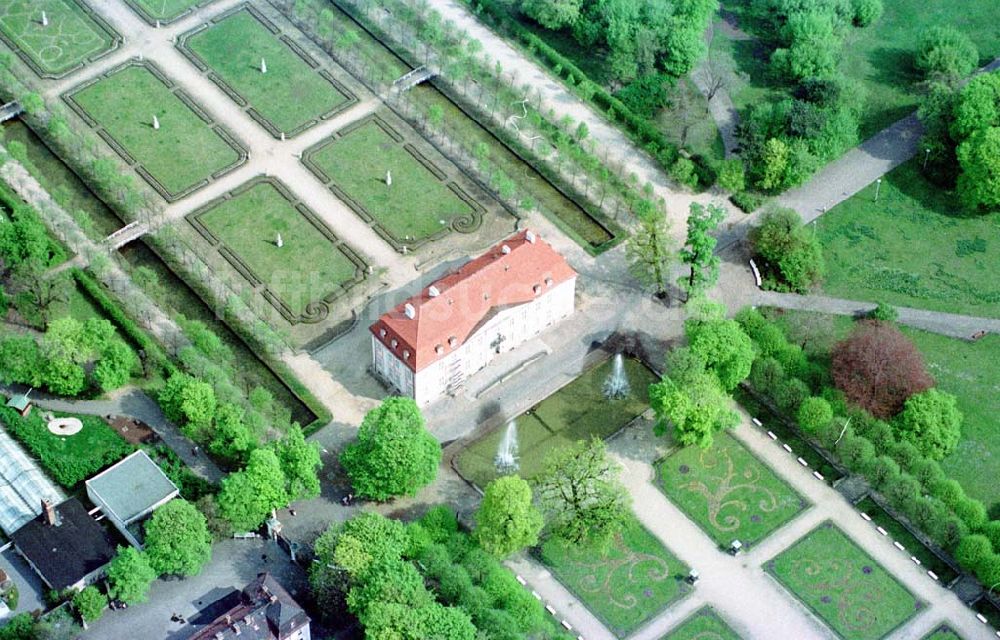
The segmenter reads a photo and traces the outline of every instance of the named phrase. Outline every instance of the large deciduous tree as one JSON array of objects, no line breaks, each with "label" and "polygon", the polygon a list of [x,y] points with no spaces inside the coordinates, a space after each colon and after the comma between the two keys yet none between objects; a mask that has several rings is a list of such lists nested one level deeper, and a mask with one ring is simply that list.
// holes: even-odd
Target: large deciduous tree
[{"label": "large deciduous tree", "polygon": [[425,428],[423,418],[415,402],[410,398],[392,397],[387,399],[378,407],[368,412],[359,428],[357,440],[345,449],[340,459],[358,494],[376,500],[386,500],[394,496],[411,495],[434,480],[441,458],[441,445]]},{"label": "large deciduous tree", "polygon": [[649,387],[650,403],[658,419],[654,428],[656,435],[664,435],[672,426],[674,438],[683,445],[696,445],[707,449],[713,442],[715,433],[736,425],[739,417],[731,407],[731,399],[722,388],[716,376],[704,370],[689,369],[681,382],[669,377]]},{"label": "large deciduous tree", "polygon": [[557,30],[573,24],[579,16],[583,0],[522,0],[520,6],[522,11],[547,29]]},{"label": "large deciduous tree", "polygon": [[224,479],[218,499],[220,509],[224,517],[231,522],[237,530],[252,531],[259,527],[269,515],[271,511],[287,504],[286,480],[277,456],[271,449],[256,449],[250,455],[246,467],[241,471],[231,474]]},{"label": "large deciduous tree", "polygon": [[175,499],[154,512],[145,527],[145,549],[151,566],[160,574],[171,574],[185,576],[192,576],[198,574],[211,557],[211,537],[207,529],[205,517],[190,503],[182,499]]},{"label": "large deciduous tree", "polygon": [[807,230],[797,212],[787,208],[775,208],[764,212],[760,225],[751,230],[749,237],[754,252],[765,260],[764,284],[767,289],[789,290],[801,293],[805,292],[822,277],[825,269],[821,247],[815,235]]},{"label": "large deciduous tree", "polygon": [[727,319],[705,321],[689,320],[685,323],[685,330],[691,350],[703,358],[707,369],[717,377],[724,390],[731,391],[750,374],[755,355],[753,343],[736,320]]},{"label": "large deciduous tree", "polygon": [[535,480],[536,496],[550,532],[557,537],[577,544],[589,541],[599,544],[606,542],[620,527],[628,512],[629,501],[628,496],[618,479],[620,466],[608,458],[603,441],[594,437],[588,442],[583,441],[554,451],[547,456],[543,471]]},{"label": "large deciduous tree", "polygon": [[109,595],[113,598],[129,604],[135,604],[145,601],[151,584],[157,577],[157,573],[152,567],[146,554],[133,546],[123,547],[119,546],[117,555],[110,564],[107,570],[107,576],[109,584]]},{"label": "large deciduous tree", "polygon": [[948,25],[936,25],[924,31],[921,35],[913,65],[925,75],[926,79],[933,81],[941,81],[951,84],[968,75],[974,70],[979,58],[978,50],[970,38],[960,31]]},{"label": "large deciduous tree", "polygon": [[274,443],[274,448],[286,480],[286,489],[290,501],[312,498],[318,496],[320,492],[319,470],[323,467],[318,444],[306,441],[301,427],[297,424],[292,424],[284,437]]},{"label": "large deciduous tree", "polygon": [[927,371],[922,356],[910,340],[893,325],[871,320],[866,320],[858,323],[848,338],[838,343],[832,352],[832,374],[836,386],[844,392],[847,399],[881,418],[889,418],[899,412],[908,398],[933,386],[934,380]]},{"label": "large deciduous tree", "polygon": [[894,425],[901,438],[912,443],[926,456],[939,460],[951,453],[959,442],[963,417],[957,406],[955,395],[932,388],[924,392],[913,395],[906,400],[902,412],[895,418]]},{"label": "large deciduous tree", "polygon": [[544,524],[542,516],[532,503],[532,492],[529,483],[518,476],[507,476],[496,479],[487,485],[483,499],[475,516],[476,524],[475,534],[482,548],[491,554],[502,557],[536,544],[538,540],[538,536]]},{"label": "large deciduous tree", "polygon": [[956,154],[962,171],[957,180],[957,190],[963,202],[969,209],[1000,210],[1000,127],[995,126],[977,130],[956,148]]},{"label": "large deciduous tree", "polygon": [[663,211],[650,204],[639,209],[639,227],[628,240],[626,246],[626,256],[631,274],[643,285],[653,289],[657,297],[665,298],[667,294],[666,286],[671,264],[676,254],[668,220]]},{"label": "large deciduous tree", "polygon": [[704,206],[698,203],[692,203],[687,221],[687,238],[680,252],[681,261],[690,266],[690,274],[679,281],[679,285],[686,293],[689,299],[698,295],[713,286],[718,278],[720,259],[713,253],[718,240],[709,234],[715,229],[725,216],[725,210],[717,205]]}]

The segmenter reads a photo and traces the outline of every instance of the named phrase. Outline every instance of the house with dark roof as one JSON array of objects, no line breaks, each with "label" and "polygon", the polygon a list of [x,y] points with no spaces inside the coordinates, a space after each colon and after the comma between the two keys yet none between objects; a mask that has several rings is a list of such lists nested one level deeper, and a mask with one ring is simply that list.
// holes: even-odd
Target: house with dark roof
[{"label": "house with dark roof", "polygon": [[229,594],[221,599],[235,602],[226,611],[188,636],[188,640],[310,640],[310,618],[285,589],[268,573],[262,573],[239,593],[239,599],[233,599]]},{"label": "house with dark roof", "polygon": [[28,563],[50,589],[60,591],[67,588],[80,589],[96,580],[114,556],[116,551],[114,542],[106,529],[93,518],[81,502],[75,498],[71,498],[56,506],[43,500],[41,515],[27,522],[10,536],[17,551]]},{"label": "house with dark roof", "polygon": [[487,365],[498,354],[511,350],[574,312],[577,274],[554,248],[530,230],[525,230],[502,242],[384,314],[370,326],[374,374],[399,394],[414,398],[419,405],[426,405],[446,394],[453,395],[461,389],[467,378]]},{"label": "house with dark roof", "polygon": [[104,513],[107,518],[133,546],[142,549],[142,522],[157,509],[179,495],[179,490],[154,461],[143,450],[138,450],[114,465],[87,480],[85,484],[88,497]]}]

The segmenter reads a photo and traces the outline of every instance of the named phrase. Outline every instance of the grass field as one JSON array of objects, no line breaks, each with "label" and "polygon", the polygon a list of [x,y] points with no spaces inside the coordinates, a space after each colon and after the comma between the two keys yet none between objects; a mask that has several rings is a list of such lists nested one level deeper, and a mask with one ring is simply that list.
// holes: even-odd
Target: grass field
[{"label": "grass field", "polygon": [[[348,97],[307,63],[246,8],[228,16],[214,25],[195,34],[186,41],[185,45],[216,73],[220,79],[242,97],[279,132],[291,134],[318,120],[321,116],[331,113],[348,101]],[[261,73],[261,60],[265,60],[267,72]]]},{"label": "grass field", "polygon": [[[309,152],[309,161],[330,178],[334,184],[359,204],[393,237],[401,242],[419,242],[447,228],[457,219],[474,215],[474,209],[417,159],[373,120],[351,130],[340,137]],[[386,182],[387,172],[391,172],[392,181],[391,187]]]},{"label": "grass field", "polygon": [[[133,447],[99,417],[89,416],[77,416],[83,424],[82,430],[71,437],[57,436],[48,431],[47,424],[42,417],[42,411],[36,408],[26,418],[22,418],[16,411],[0,406],[0,418],[9,433],[26,447],[48,472],[51,478],[67,489],[73,489],[81,482],[105,467],[121,459],[133,451]],[[53,412],[56,417],[73,415]]]},{"label": "grass field", "polygon": [[954,195],[941,190],[922,179],[915,159],[888,174],[882,183],[878,202],[874,201],[875,185],[871,185],[818,219],[817,232],[824,248],[827,270],[823,288],[829,295],[874,301],[883,300],[892,304],[980,316],[1000,317],[1000,283],[994,275],[1000,260],[1000,213],[985,215],[968,215],[957,206]]},{"label": "grass field", "polygon": [[[588,370],[516,419],[519,444],[519,475],[529,479],[542,471],[545,456],[554,449],[593,436],[606,437],[619,430],[648,408],[647,386],[656,380],[656,376],[639,360],[626,358],[623,363],[631,385],[631,397],[614,401],[607,400],[602,393],[602,385],[612,370],[612,359],[608,360]],[[482,487],[498,476],[494,461],[498,446],[505,430],[501,426],[473,443],[457,456],[456,465],[463,476]]]},{"label": "grass field", "polygon": [[634,518],[630,516],[621,532],[617,534],[606,552],[595,549],[566,544],[553,537],[541,547],[542,560],[565,586],[576,595],[587,608],[599,618],[619,637],[624,638],[669,605],[689,593],[691,588],[683,579],[690,569],[684,565]]},{"label": "grass field", "polygon": [[[302,313],[308,304],[334,291],[342,284],[353,280],[358,266],[288,201],[272,184],[264,182],[255,185],[197,215],[197,220],[233,252],[295,313]],[[284,245],[279,248],[276,242],[279,233]]]},{"label": "grass field", "polygon": [[[142,66],[129,66],[72,94],[71,99],[101,127],[170,194],[180,194],[239,161],[239,153],[219,135],[147,68]],[[157,130],[151,126],[155,114],[161,127]]]},{"label": "grass field", "polygon": [[936,628],[929,634],[925,636],[922,640],[962,640],[961,636],[946,624],[942,624]]},{"label": "grass field", "polygon": [[741,640],[739,635],[734,632],[714,611],[711,607],[706,606],[696,612],[664,636],[660,640]]},{"label": "grass field", "polygon": [[879,640],[923,609],[923,603],[918,600],[844,533],[829,522],[825,522],[764,565],[766,570],[845,640]]},{"label": "grass field", "polygon": [[[0,32],[45,74],[59,75],[68,71],[90,58],[111,48],[114,38],[82,9],[75,0],[6,0],[0,3]],[[43,26],[41,13],[44,11],[49,24]]]},{"label": "grass field", "polygon": [[712,447],[706,450],[695,447],[681,448],[656,464],[658,487],[721,547],[727,547],[736,538],[747,546],[753,545],[790,520],[807,507],[808,503],[772,471],[730,435],[723,432],[716,440]]},{"label": "grass field", "polygon": [[[865,92],[865,109],[860,120],[860,137],[865,139],[915,110],[921,94],[916,86],[920,79],[912,63],[919,41],[919,35],[927,26],[950,25],[968,35],[978,47],[982,65],[1000,55],[1000,32],[995,27],[999,14],[995,0],[968,0],[962,3],[962,11],[955,11],[955,4],[950,0],[883,0],[884,15],[869,27],[849,31],[842,50],[840,67],[847,77],[857,81]],[[742,40],[718,29],[712,45],[715,54],[732,56],[738,69],[750,78],[730,93],[736,106],[740,110],[769,97],[788,96],[787,89],[774,85],[769,76],[767,61],[770,50],[755,39]],[[738,15],[748,3],[738,0],[723,0],[723,7]],[[744,31],[753,31],[753,26],[744,19],[739,22]]]},{"label": "grass field", "polygon": [[856,508],[870,516],[873,522],[887,531],[892,540],[897,541],[905,547],[908,554],[918,558],[925,569],[933,571],[941,580],[944,584],[948,584],[959,575],[946,563],[931,552],[912,534],[902,525],[870,498],[866,498],[856,504]]},{"label": "grass field", "polygon": [[168,22],[195,6],[206,4],[206,0],[125,0],[151,19]]}]

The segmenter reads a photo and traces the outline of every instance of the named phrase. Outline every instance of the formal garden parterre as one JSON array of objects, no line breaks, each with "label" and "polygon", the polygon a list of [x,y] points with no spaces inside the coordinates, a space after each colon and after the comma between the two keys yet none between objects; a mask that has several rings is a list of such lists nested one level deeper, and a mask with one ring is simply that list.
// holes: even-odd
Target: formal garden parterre
[{"label": "formal garden parterre", "polygon": [[181,36],[178,47],[196,66],[209,72],[209,78],[215,82],[275,137],[296,135],[320,121],[331,117],[356,103],[358,98],[314,58],[252,5],[246,4],[215,18],[209,23]]},{"label": "formal garden parterre", "polygon": [[211,4],[215,0],[124,0],[141,18],[151,25],[166,25],[181,19],[197,9]]},{"label": "formal garden parterre", "polygon": [[366,277],[367,265],[360,255],[344,243],[306,206],[298,202],[293,194],[275,179],[262,177],[253,180],[188,215],[188,221],[253,287],[262,287],[262,294],[291,324],[319,322],[329,314],[329,305]]},{"label": "formal garden parterre", "polygon": [[961,636],[956,632],[947,624],[941,624],[921,640],[963,640]]},{"label": "formal garden parterre", "polygon": [[132,60],[72,90],[63,97],[81,118],[97,131],[106,142],[168,201],[173,201],[201,187],[245,162],[248,153],[221,125],[217,124],[181,89],[151,62]]},{"label": "formal garden parterre", "polygon": [[716,438],[712,448],[704,449],[693,446],[679,449],[657,463],[657,487],[721,547],[727,547],[736,539],[746,546],[752,546],[795,517],[809,506],[808,502],[732,436],[725,433]]},{"label": "formal garden parterre", "polygon": [[408,251],[444,237],[453,231],[465,234],[475,233],[488,219],[492,226],[501,221],[498,216],[507,217],[512,225],[515,219],[431,146],[424,141],[403,122],[385,110],[352,124],[311,148],[302,156],[306,166],[398,251]]},{"label": "formal garden parterre", "polygon": [[684,579],[690,570],[640,524],[633,516],[629,516],[605,549],[567,543],[558,538],[548,539],[540,549],[541,559],[563,585],[567,588],[618,637],[627,637],[667,607],[690,593],[691,587]]},{"label": "formal garden parterre", "polygon": [[[120,44],[122,37],[112,29],[103,18],[82,0],[9,0],[0,4],[0,39],[18,54],[33,71],[43,78],[59,78],[110,52]],[[44,11],[45,24],[42,17]]]},{"label": "formal garden parterre", "polygon": [[765,564],[765,570],[831,628],[842,640],[879,640],[909,620],[924,607],[924,603],[918,599],[843,532],[830,522],[825,522]]},{"label": "formal garden parterre", "polygon": [[683,621],[659,640],[741,640],[740,636],[710,607],[706,606],[702,608]]}]

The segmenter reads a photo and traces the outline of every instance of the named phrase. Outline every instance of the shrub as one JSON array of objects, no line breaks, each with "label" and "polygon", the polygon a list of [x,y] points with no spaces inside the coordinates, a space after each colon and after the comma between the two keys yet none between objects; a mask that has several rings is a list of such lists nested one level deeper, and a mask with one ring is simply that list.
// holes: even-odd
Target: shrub
[{"label": "shrub", "polygon": [[955,514],[966,526],[970,531],[976,531],[985,525],[988,520],[988,514],[983,504],[972,498],[967,497],[958,501],[952,508]]},{"label": "shrub", "polygon": [[730,201],[741,210],[746,213],[752,213],[764,204],[766,198],[759,194],[749,191],[743,191],[734,193],[730,196]]},{"label": "shrub", "polygon": [[789,378],[775,388],[773,395],[775,401],[782,410],[788,414],[795,414],[804,400],[810,396],[810,391],[807,385],[801,380],[797,378]]},{"label": "shrub", "polygon": [[852,5],[854,12],[853,21],[856,26],[863,27],[870,25],[881,17],[883,10],[882,0],[852,0]]},{"label": "shrub", "polygon": [[904,469],[909,468],[917,459],[921,458],[920,454],[914,445],[908,442],[895,442],[889,446],[889,453],[900,465]]},{"label": "shrub", "polygon": [[1000,549],[1000,520],[991,520],[982,527],[982,534],[986,536],[990,541],[993,549]]},{"label": "shrub", "polygon": [[869,312],[868,317],[874,320],[885,322],[895,322],[898,317],[898,312],[894,307],[884,302],[878,302],[876,308]]},{"label": "shrub", "polygon": [[921,35],[914,61],[914,67],[923,73],[927,79],[953,80],[967,76],[974,70],[978,62],[979,56],[977,48],[968,36],[951,26],[941,25],[928,28]]},{"label": "shrub", "polygon": [[808,433],[814,433],[831,422],[833,419],[833,412],[828,401],[822,398],[813,396],[809,397],[802,401],[798,411],[797,417],[799,425]]},{"label": "shrub", "polygon": [[744,192],[746,185],[745,172],[743,161],[737,158],[731,158],[723,161],[720,167],[717,180],[718,186],[732,194],[738,194]]},{"label": "shrub", "polygon": [[1000,554],[992,553],[981,559],[976,574],[980,581],[983,585],[996,586],[1000,581]]},{"label": "shrub", "polygon": [[931,494],[939,499],[950,508],[954,509],[965,497],[964,489],[958,481],[951,478],[943,478],[930,486]]},{"label": "shrub", "polygon": [[694,162],[687,158],[679,156],[671,166],[669,172],[671,178],[681,185],[694,189],[698,183],[698,177]]},{"label": "shrub", "polygon": [[945,477],[943,471],[937,461],[925,458],[921,458],[914,461],[907,469],[921,484],[925,488],[930,487]]},{"label": "shrub", "polygon": [[986,536],[978,534],[972,534],[966,536],[959,542],[954,555],[957,562],[968,571],[975,572],[983,561],[993,555],[993,550],[990,541]]},{"label": "shrub", "polygon": [[424,527],[435,543],[443,543],[449,540],[452,535],[458,532],[458,523],[456,515],[452,509],[445,505],[438,505],[427,511],[419,520],[420,524]]},{"label": "shrub", "polygon": [[752,386],[762,393],[768,393],[776,389],[778,385],[783,383],[786,377],[783,366],[774,358],[758,358],[752,365],[749,380]]},{"label": "shrub", "polygon": [[77,593],[73,598],[73,605],[83,620],[87,623],[95,622],[102,616],[107,604],[107,597],[102,593],[95,586],[91,585],[86,587]]},{"label": "shrub", "polygon": [[645,118],[651,118],[669,104],[668,90],[674,83],[673,78],[660,74],[653,74],[640,77],[615,93],[615,96],[631,110],[635,113]]},{"label": "shrub", "polygon": [[900,475],[900,469],[898,464],[890,457],[883,455],[876,458],[866,474],[870,482],[878,489],[882,489],[891,483],[895,482]]},{"label": "shrub", "polygon": [[806,291],[821,278],[825,269],[820,245],[814,234],[806,229],[798,213],[788,208],[774,208],[769,210],[762,216],[760,225],[750,232],[750,239],[754,252],[766,261],[765,268],[767,288],[789,289],[800,293]]},{"label": "shrub", "polygon": [[848,430],[837,446],[837,453],[840,457],[843,464],[853,471],[860,472],[871,467],[876,457],[874,446],[870,441]]},{"label": "shrub", "polygon": [[912,396],[905,401],[903,411],[895,418],[894,425],[900,438],[914,444],[925,456],[938,460],[942,459],[954,450],[960,438],[961,425],[963,417],[956,404],[956,398],[951,394],[932,388],[926,391]]},{"label": "shrub", "polygon": [[920,487],[916,479],[908,474],[902,473],[898,477],[887,483],[883,492],[892,505],[905,513],[912,513],[914,504],[920,492]]}]

